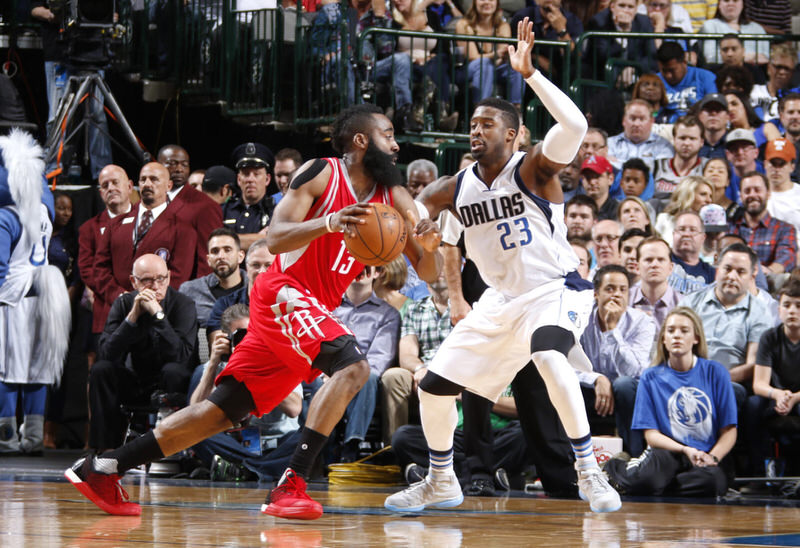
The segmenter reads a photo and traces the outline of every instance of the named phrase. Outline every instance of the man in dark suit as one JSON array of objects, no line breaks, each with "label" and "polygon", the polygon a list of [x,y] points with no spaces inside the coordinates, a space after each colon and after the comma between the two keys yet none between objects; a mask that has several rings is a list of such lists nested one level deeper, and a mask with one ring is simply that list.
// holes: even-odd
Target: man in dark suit
[{"label": "man in dark suit", "polygon": [[[130,195],[133,189],[133,183],[123,169],[116,165],[110,164],[102,169],[98,178],[98,187],[101,199],[106,207],[102,212],[83,223],[79,230],[79,247],[78,264],[81,278],[89,289],[93,292],[93,309],[92,334],[97,338],[102,331],[111,306],[111,302],[106,302],[98,292],[95,276],[95,268],[96,254],[111,222],[117,216],[127,214],[131,209]],[[92,354],[95,349],[96,339],[92,347]]]},{"label": "man in dark suit", "polygon": [[186,184],[190,171],[189,155],[185,149],[177,145],[166,145],[159,152],[157,158],[159,162],[167,168],[173,186],[168,193],[169,202],[169,209],[173,211],[182,222],[192,226],[196,234],[196,244],[195,265],[190,280],[212,273],[207,261],[207,248],[206,244],[213,230],[222,226],[222,209],[216,202],[203,193]]},{"label": "man in dark suit", "polygon": [[[655,58],[656,48],[653,39],[631,38],[591,38],[583,54],[583,77],[600,80],[604,80],[605,66],[607,60],[611,58],[619,58],[639,63],[644,73],[657,71]],[[647,15],[637,14],[637,0],[611,0],[609,7],[597,13],[588,23],[587,30],[592,31],[623,32],[655,32]],[[631,70],[623,70],[621,74],[623,86],[633,82]]]},{"label": "man in dark suit", "polygon": [[[145,254],[135,261],[130,279],[135,291],[122,295],[114,302],[99,345],[99,358],[90,371],[89,382],[89,397],[91,414],[89,443],[92,448],[102,450],[118,446],[123,440],[125,421],[120,409],[120,403],[148,403],[153,390],[161,390],[168,393],[186,393],[192,370],[191,360],[194,354],[197,326],[195,306],[191,299],[170,288],[170,273],[164,260],[154,254]],[[124,365],[129,356],[131,363],[130,369]]]},{"label": "man in dark suit", "polygon": [[160,163],[152,162],[145,165],[140,172],[139,181],[141,200],[129,213],[115,218],[107,230],[107,234],[97,252],[94,274],[97,291],[106,302],[113,302],[123,292],[133,290],[130,275],[134,261],[145,254],[153,253],[165,260],[171,272],[170,284],[175,289],[190,278],[195,266],[196,244],[196,233],[191,226],[180,220],[173,210],[168,209],[167,193],[171,185],[167,169]]}]

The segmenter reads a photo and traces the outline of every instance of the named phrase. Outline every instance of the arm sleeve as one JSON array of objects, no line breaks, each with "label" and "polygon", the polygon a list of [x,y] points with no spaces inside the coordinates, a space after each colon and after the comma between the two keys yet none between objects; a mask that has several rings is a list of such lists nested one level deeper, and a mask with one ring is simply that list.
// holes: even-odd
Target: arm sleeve
[{"label": "arm sleeve", "polygon": [[627,376],[638,378],[647,367],[653,343],[656,337],[656,325],[654,319],[647,317],[643,317],[639,321],[630,316],[630,321],[634,324],[627,334],[623,334],[621,330],[616,328],[607,334],[610,340],[608,357],[620,376]]},{"label": "arm sleeve", "polygon": [[95,257],[94,270],[94,282],[97,288],[97,292],[106,303],[113,303],[118,296],[125,292],[125,288],[119,285],[116,280],[113,273],[113,263],[111,245],[112,228],[110,225],[106,230],[106,234],[99,241]]},{"label": "arm sleeve", "polygon": [[777,347],[778,343],[775,336],[776,330],[774,329],[769,329],[763,333],[759,341],[756,358],[756,363],[759,365],[771,367],[773,366],[773,352]]},{"label": "arm sleeve", "polygon": [[0,286],[2,286],[8,273],[11,253],[22,232],[22,227],[16,215],[9,209],[3,207],[0,211]]},{"label": "arm sleeve", "polygon": [[113,302],[111,309],[98,345],[98,359],[113,361],[122,361],[129,351],[131,345],[139,340],[136,326],[130,324],[125,320],[130,308],[125,301],[127,297],[121,296]]},{"label": "arm sleeve", "polygon": [[94,221],[90,219],[81,225],[79,230],[78,247],[78,269],[82,280],[90,289],[96,293],[96,285],[94,281],[94,264],[96,247],[96,243],[94,231]]},{"label": "arm sleeve", "polygon": [[[637,430],[657,429],[660,431],[657,419],[655,415],[655,405],[652,392],[653,375],[643,375],[641,380],[637,388],[632,421],[632,429]],[[671,433],[661,432],[667,435]]]},{"label": "arm sleeve", "polygon": [[193,355],[197,336],[197,320],[195,307],[193,302],[185,296],[173,293],[172,297],[174,301],[163,321],[153,321],[153,327],[158,354],[163,358],[164,363],[170,362],[187,363]]},{"label": "arm sleeve", "polygon": [[588,126],[587,120],[579,108],[574,104],[570,98],[544,76],[538,69],[526,81],[536,94],[544,106],[557,122],[555,126],[549,130],[544,139],[542,150],[546,158],[556,163],[569,164],[575,157],[581,145]]},{"label": "arm sleeve", "polygon": [[787,224],[780,228],[776,240],[776,244],[775,262],[783,265],[786,272],[790,272],[795,267],[797,248],[796,233],[793,226]]}]

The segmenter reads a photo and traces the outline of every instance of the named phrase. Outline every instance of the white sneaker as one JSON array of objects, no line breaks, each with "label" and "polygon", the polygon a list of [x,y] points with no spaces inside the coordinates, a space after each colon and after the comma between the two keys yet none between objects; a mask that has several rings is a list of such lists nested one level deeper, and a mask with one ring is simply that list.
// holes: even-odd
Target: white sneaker
[{"label": "white sneaker", "polygon": [[593,467],[583,470],[577,469],[578,479],[579,495],[581,499],[590,503],[591,511],[600,513],[616,511],[620,509],[622,504],[619,495],[614,488],[610,485],[604,472],[598,467]]},{"label": "white sneaker", "polygon": [[429,474],[424,480],[414,484],[402,491],[387,497],[384,504],[386,509],[397,512],[420,512],[427,506],[442,508],[448,508],[460,505],[463,501],[463,494],[458,479],[454,473],[442,479],[432,479],[433,474]]}]

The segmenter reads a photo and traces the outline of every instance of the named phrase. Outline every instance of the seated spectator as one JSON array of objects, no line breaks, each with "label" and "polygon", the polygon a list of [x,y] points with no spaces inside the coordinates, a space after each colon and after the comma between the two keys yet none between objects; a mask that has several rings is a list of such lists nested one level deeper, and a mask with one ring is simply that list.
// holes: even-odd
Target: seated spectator
[{"label": "seated spectator", "polygon": [[713,188],[710,182],[698,176],[689,176],[683,178],[670,196],[670,200],[665,207],[663,212],[656,217],[655,229],[666,241],[671,242],[677,214],[686,211],[691,211],[698,213],[703,206],[711,202],[713,195]]},{"label": "seated spectator", "polygon": [[222,210],[216,202],[187,184],[190,172],[189,155],[185,149],[177,145],[166,145],[158,152],[158,161],[168,169],[172,186],[168,193],[168,207],[182,223],[192,227],[196,235],[195,264],[191,275],[191,279],[209,274],[211,270],[208,265],[207,256],[207,244],[210,234],[213,230],[222,226]]},{"label": "seated spectator", "polygon": [[[718,90],[723,93],[732,89],[739,91],[750,97],[754,84],[766,84],[766,77],[760,66],[753,63],[745,63],[745,51],[743,41],[735,34],[726,34],[719,40],[720,48],[721,65],[712,64],[708,67],[718,76],[716,81]],[[757,112],[761,113],[760,107]]]},{"label": "seated spectator", "polygon": [[[749,99],[741,91],[725,90],[721,92],[725,95],[727,101],[731,127],[733,130],[738,129],[742,129],[753,132],[763,125],[763,121],[750,104]],[[754,132],[754,139],[756,137]]]},{"label": "seated spectator", "polygon": [[[470,96],[473,104],[483,99],[495,96],[495,84],[499,83],[505,87],[505,98],[517,106],[521,106],[524,88],[521,75],[512,69],[508,61],[508,48],[507,44],[475,42],[471,41],[457,44],[466,52],[467,66],[467,79],[471,89]],[[512,37],[511,26],[505,20],[498,0],[487,0],[479,4],[474,2],[463,18],[456,23],[456,34],[479,36]]]},{"label": "seated spectator", "polygon": [[399,427],[409,423],[411,405],[417,406],[417,386],[427,371],[427,365],[433,357],[444,339],[452,329],[451,318],[449,312],[448,289],[445,279],[442,275],[437,282],[429,285],[430,295],[411,304],[402,320],[399,343],[399,367],[391,367],[385,370],[380,378],[383,388],[384,436],[386,443],[390,441],[394,433]]},{"label": "seated spectator", "polygon": [[581,184],[580,170],[582,161],[579,153],[572,162],[564,167],[557,173],[564,197],[564,203],[568,202],[574,196],[585,192]]},{"label": "seated spectator", "polygon": [[222,313],[232,305],[240,303],[249,305],[250,293],[258,276],[267,271],[274,261],[275,257],[268,249],[265,238],[252,243],[245,256],[245,275],[247,282],[245,286],[227,295],[221,297],[216,300],[208,316],[206,323],[206,332],[209,344],[212,344],[217,332],[221,329],[220,321]]},{"label": "seated spectator", "polygon": [[290,148],[282,148],[275,155],[275,164],[274,169],[275,181],[279,191],[279,195],[272,195],[276,205],[282,197],[289,191],[289,185],[296,171],[302,166],[303,162],[302,155],[296,149]]},{"label": "seated spectator", "polygon": [[791,31],[792,3],[788,0],[744,0],[745,10],[750,19],[762,25],[766,32],[770,34],[789,34]]},{"label": "seated spectator", "polygon": [[629,303],[631,307],[646,313],[654,319],[657,325],[661,325],[669,312],[676,306],[681,296],[668,284],[668,278],[672,270],[671,250],[666,241],[657,237],[650,237],[640,242],[636,249],[637,257],[637,266],[639,270],[639,281],[631,286]]},{"label": "seated spectator", "polygon": [[770,197],[770,191],[766,176],[756,172],[750,172],[741,180],[741,197],[745,214],[729,223],[729,231],[742,236],[750,247],[756,254],[760,263],[766,268],[768,273],[777,274],[791,271],[796,264],[797,244],[795,227],[787,223],[774,218],[767,212],[767,204]]},{"label": "seated spectator", "polygon": [[[299,424],[297,419],[303,408],[302,384],[298,386],[269,413],[258,418],[250,417],[245,430],[238,433],[242,441],[224,432],[216,434],[192,447],[193,452],[211,472],[211,479],[227,481],[245,479],[251,474],[255,474],[259,481],[271,481],[280,476],[287,466],[299,438]],[[214,379],[224,368],[237,343],[234,336],[246,331],[249,324],[249,307],[241,303],[224,310],[221,320],[221,328],[211,345],[209,361],[197,367],[190,384],[190,405],[205,400],[214,388]],[[253,442],[257,439],[257,446],[245,445],[245,441]]]},{"label": "seated spectator", "polygon": [[[797,154],[800,154],[800,93],[792,93],[785,94],[779,101],[778,106],[779,118],[766,123],[757,132],[763,132],[763,138],[766,140],[772,140],[783,137],[794,145]],[[792,182],[800,182],[800,162],[796,155],[795,162],[795,168],[791,175]]]},{"label": "seated spectator", "polygon": [[656,161],[662,158],[670,158],[675,154],[672,145],[664,138],[652,133],[653,121],[649,104],[641,100],[632,100],[626,104],[623,120],[623,132],[608,139],[609,158],[614,167],[619,169],[624,162],[632,158],[641,158],[652,171]]},{"label": "seated spectator", "polygon": [[610,162],[605,158],[601,156],[592,156],[583,162],[581,167],[582,185],[587,196],[594,200],[598,210],[598,219],[603,220],[616,218],[617,213],[618,203],[615,199],[611,198],[609,192],[613,182],[613,168]]},{"label": "seated spectator", "polygon": [[775,436],[785,432],[796,433],[800,412],[800,380],[797,373],[798,342],[800,344],[800,280],[790,280],[780,289],[779,314],[781,325],[765,330],[760,339],[756,356],[753,383],[753,395],[748,398],[747,409],[744,415],[748,430],[751,434],[751,472],[758,476],[766,475],[764,468],[765,459],[770,456],[769,441],[770,434]]},{"label": "seated spectator", "polygon": [[647,204],[638,197],[633,196],[626,198],[620,203],[617,220],[623,227],[625,231],[636,228],[641,230],[648,235],[653,235],[654,233],[651,220],[652,210]]},{"label": "seated spectator", "polygon": [[685,8],[691,18],[692,24],[693,32],[697,33],[705,21],[713,17],[717,7],[717,0],[673,0],[673,4],[679,5]]},{"label": "seated spectator", "polygon": [[203,277],[185,282],[179,287],[179,292],[187,296],[195,302],[199,327],[205,328],[210,313],[217,299],[241,289],[245,284],[245,279],[238,266],[243,260],[245,255],[240,246],[238,235],[230,229],[223,227],[212,231],[208,241],[208,247],[207,260],[213,272]]},{"label": "seated spectator", "polygon": [[543,40],[569,42],[569,48],[565,49],[546,46],[537,48],[534,53],[536,66],[542,70],[551,74],[554,81],[561,76],[564,66],[564,54],[570,55],[575,47],[576,41],[584,31],[583,23],[575,14],[562,6],[562,0],[542,0],[537,4],[530,5],[516,12],[513,17],[510,24],[512,29],[516,29],[518,23],[526,17],[533,22],[533,31],[536,37]]},{"label": "seated spectator", "polygon": [[570,239],[569,242],[573,250],[579,258],[579,264],[576,270],[582,279],[588,280],[592,262],[592,257],[583,240],[575,239]]},{"label": "seated spectator", "polygon": [[788,92],[798,92],[800,89],[791,86],[792,78],[797,62],[797,48],[791,41],[771,44],[767,69],[767,83],[755,85],[750,95],[751,105],[762,110],[764,122],[779,117],[779,100]]},{"label": "seated spectator", "polygon": [[689,107],[700,100],[708,94],[717,92],[714,74],[707,70],[688,65],[685,51],[676,41],[666,41],[658,48],[657,55],[659,70],[658,74],[665,84],[668,100],[668,104],[661,112],[667,115],[667,122],[675,122],[678,118],[687,114]]},{"label": "seated spectator", "polygon": [[591,230],[596,260],[595,268],[590,273],[592,279],[596,271],[607,265],[613,264],[620,265],[620,260],[619,253],[618,242],[623,233],[622,225],[613,220],[601,220],[594,225]]},{"label": "seated spectator", "polygon": [[620,264],[625,268],[628,273],[629,281],[631,286],[639,281],[639,274],[637,252],[638,244],[648,236],[642,229],[634,228],[625,231],[619,239],[619,246]]},{"label": "seated spectator", "polygon": [[225,166],[217,165],[209,168],[205,173],[202,181],[201,190],[214,201],[221,206],[234,197],[234,189],[237,185],[236,180],[236,172]]},{"label": "seated spectator", "polygon": [[732,391],[725,368],[708,356],[703,324],[697,314],[687,307],[672,309],[661,329],[657,341],[654,366],[643,373],[637,391],[632,428],[643,432],[648,448],[639,459],[628,461],[613,457],[604,468],[612,483],[625,494],[649,496],[667,494],[681,496],[711,497],[725,495],[733,477],[733,465],[725,459],[733,448],[737,437],[737,413]]},{"label": "seated spectator", "polygon": [[767,143],[764,156],[765,160],[766,173],[769,184],[770,195],[767,204],[767,211],[772,217],[790,224],[795,227],[800,242],[800,186],[792,182],[791,176],[796,167],[796,154],[795,146],[787,139],[777,139]]},{"label": "seated spectator", "polygon": [[[608,59],[619,58],[639,64],[643,72],[653,72],[655,68],[655,45],[652,39],[636,38],[623,39],[594,37],[588,44],[583,56],[585,60],[583,77],[598,80],[604,80],[605,65]],[[636,13],[637,2],[633,0],[611,0],[607,9],[598,12],[589,22],[586,30],[593,31],[628,32],[638,33],[645,32],[654,32],[648,16]],[[633,82],[633,70],[625,70],[615,76],[614,80],[626,87]]]},{"label": "seated spectator", "polygon": [[[645,14],[649,17],[655,33],[660,33],[667,32],[671,33],[680,32],[688,34],[694,34],[691,18],[685,8],[668,0],[646,0],[639,4],[636,13]],[[656,40],[656,46],[660,47],[661,41]],[[696,66],[696,55],[694,60],[691,64]]]},{"label": "seated spectator", "polygon": [[657,205],[656,209],[659,213],[666,204],[680,181],[685,177],[692,175],[700,175],[706,160],[698,155],[703,145],[704,129],[698,118],[690,115],[679,118],[672,126],[673,145],[675,153],[673,157],[660,159],[656,162],[654,171],[655,187],[654,197]]},{"label": "seated spectator", "polygon": [[741,244],[733,244],[721,250],[715,280],[717,284],[683,298],[679,304],[690,308],[696,312],[708,330],[708,341],[709,357],[727,368],[734,386],[737,408],[741,408],[746,397],[747,387],[752,381],[758,343],[763,332],[772,327],[768,321],[769,313],[765,306],[749,291],[758,263],[757,255],[748,247]]},{"label": "seated spectator", "polygon": [[[748,98],[747,103],[750,103],[749,98],[754,85],[753,77],[747,69],[741,66],[727,66],[723,65],[716,73],[716,84],[720,93],[726,94],[732,92],[741,94]],[[760,118],[763,116],[760,107],[753,109]]]},{"label": "seated spectator", "polygon": [[675,290],[684,295],[688,295],[706,287],[715,281],[715,268],[701,259],[701,254],[706,236],[702,221],[698,213],[690,210],[679,213],[675,218],[675,226],[673,234],[672,261],[674,265],[669,277],[668,282]]},{"label": "seated spectator", "polygon": [[624,163],[615,180],[610,192],[618,199],[623,199],[626,197],[637,197],[643,200],[648,200],[652,198],[654,191],[654,181],[649,168],[640,158],[631,158]]},{"label": "seated spectator", "polygon": [[575,196],[566,203],[565,210],[565,223],[567,227],[568,238],[573,239],[578,239],[584,242],[587,248],[591,250],[592,233],[592,229],[598,220],[598,210],[596,202],[591,198],[583,193]]},{"label": "seated spectator", "polygon": [[429,160],[422,159],[418,159],[409,163],[406,170],[406,185],[411,195],[415,198],[421,193],[424,188],[433,182],[438,178],[438,169],[434,163]]},{"label": "seated spectator", "polygon": [[334,310],[334,314],[352,331],[360,348],[370,365],[369,378],[348,405],[344,415],[344,444],[342,448],[340,462],[352,462],[358,459],[360,444],[365,438],[376,407],[378,383],[381,376],[386,370],[396,364],[400,331],[400,316],[396,309],[376,296],[373,291],[373,282],[378,275],[374,267],[366,266],[361,274],[348,286],[341,305]]},{"label": "seated spectator", "polygon": [[379,276],[375,281],[373,287],[375,293],[378,297],[394,307],[403,319],[413,301],[399,291],[405,286],[408,275],[408,266],[404,257],[401,256],[382,267],[378,267]]},{"label": "seated spectator", "polygon": [[581,163],[591,156],[599,156],[608,157],[608,135],[603,129],[595,127],[590,127],[585,135],[579,152],[576,158],[581,158]]},{"label": "seated spectator", "polygon": [[704,143],[698,155],[705,158],[725,158],[725,152],[724,145],[730,122],[727,101],[721,93],[712,93],[704,97],[696,106],[696,115],[704,129]]},{"label": "seated spectator", "polygon": [[727,217],[725,211],[721,206],[712,203],[703,206],[699,212],[699,215],[703,223],[706,236],[701,254],[701,259],[710,264],[716,264],[716,254],[719,249],[719,241],[727,231],[728,227]]},{"label": "seated spectator", "polygon": [[94,282],[101,299],[112,304],[120,294],[133,289],[131,274],[134,261],[143,255],[154,253],[166,259],[170,272],[170,284],[176,290],[182,283],[190,279],[195,267],[196,247],[195,243],[196,231],[189,225],[181,221],[173,209],[168,208],[168,192],[171,183],[167,169],[161,163],[151,162],[142,167],[139,178],[140,201],[126,214],[115,217],[99,242],[95,258],[94,271]]},{"label": "seated spectator", "polygon": [[275,205],[270,188],[277,188],[272,179],[274,156],[269,148],[259,143],[250,142],[237,146],[232,153],[234,166],[237,172],[237,182],[240,192],[223,205],[223,224],[239,234],[242,249],[247,250],[253,242],[265,236]]},{"label": "seated spectator", "polygon": [[[714,18],[706,21],[700,29],[700,33],[723,34],[766,34],[764,28],[759,24],[751,21],[746,17],[743,0],[720,0]],[[763,64],[767,62],[766,47],[766,42],[757,42],[749,39],[745,44],[745,62]],[[703,52],[706,63],[721,63],[721,58],[718,45],[715,40],[703,40]]]},{"label": "seated spectator", "polygon": [[654,132],[661,135],[659,128],[666,124],[670,116],[670,112],[665,110],[669,102],[667,95],[667,91],[663,80],[657,74],[643,74],[637,81],[634,86],[631,99],[640,99],[648,103],[655,119]]},{"label": "seated spectator", "polygon": [[[123,441],[126,421],[120,409],[121,404],[150,403],[151,394],[158,389],[166,393],[186,393],[191,373],[191,360],[194,353],[197,329],[195,306],[192,301],[169,286],[171,275],[164,260],[157,255],[144,254],[135,261],[130,276],[133,291],[122,294],[114,302],[98,346],[98,360],[92,367],[89,374],[90,437],[89,446],[100,451],[119,446]],[[132,367],[125,367],[128,356]]]},{"label": "seated spectator", "polygon": [[[758,264],[754,280],[749,289],[751,293],[757,297],[770,311],[770,316],[774,321],[768,322],[772,325],[779,323],[777,302],[772,298],[768,292],[768,286],[767,279],[762,266]],[[739,243],[747,247],[747,244],[743,237],[737,234],[725,233],[715,240],[713,264],[716,268],[719,263],[719,258],[722,250],[734,243]]]},{"label": "seated spectator", "polygon": [[192,171],[187,179],[187,183],[193,188],[198,191],[202,191],[202,182],[204,178],[206,169],[198,169]]},{"label": "seated spectator", "polygon": [[[702,177],[711,183],[713,188],[713,192],[712,203],[719,205],[726,211],[726,215],[730,216],[738,205],[735,200],[738,200],[738,189],[734,189],[730,186],[730,182],[732,173],[729,163],[723,158],[712,158],[707,161],[703,167]],[[736,194],[736,199],[728,198],[729,189]]]},{"label": "seated spectator", "polygon": [[608,265],[598,270],[594,277],[595,306],[580,340],[582,346],[593,367],[593,371],[577,373],[580,380],[589,416],[595,414],[603,417],[613,415],[625,450],[633,456],[638,456],[644,448],[641,433],[633,434],[630,429],[638,380],[647,365],[657,328],[654,320],[643,312],[629,307],[629,276],[624,267],[617,265]]},{"label": "seated spectator", "polygon": [[752,131],[744,129],[732,129],[726,137],[725,142],[726,159],[733,169],[732,170],[728,194],[728,198],[733,199],[739,192],[741,177],[748,173],[756,171],[763,173],[763,165],[758,159],[758,149],[756,145],[756,141]]}]

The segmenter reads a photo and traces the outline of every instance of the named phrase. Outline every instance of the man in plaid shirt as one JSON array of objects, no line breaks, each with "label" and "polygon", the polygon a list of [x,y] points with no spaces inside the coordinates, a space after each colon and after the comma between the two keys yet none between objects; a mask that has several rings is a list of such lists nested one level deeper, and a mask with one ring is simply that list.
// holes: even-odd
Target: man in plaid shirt
[{"label": "man in plaid shirt", "polygon": [[383,385],[383,420],[385,441],[389,443],[396,429],[409,422],[409,405],[412,400],[416,401],[417,386],[426,373],[428,362],[432,359],[442,342],[452,329],[448,301],[448,288],[442,274],[434,284],[428,284],[430,295],[411,304],[402,320],[399,348],[399,367],[388,368],[380,378]]},{"label": "man in plaid shirt", "polygon": [[741,198],[744,208],[744,215],[730,223],[729,231],[743,237],[748,244],[756,253],[762,265],[770,272],[775,274],[792,271],[796,263],[797,244],[795,228],[790,224],[771,217],[766,208],[770,193],[766,176],[757,172],[750,172],[741,179]]}]

